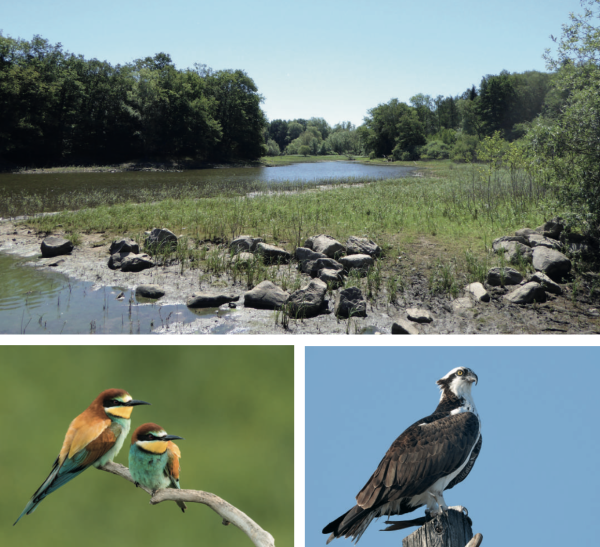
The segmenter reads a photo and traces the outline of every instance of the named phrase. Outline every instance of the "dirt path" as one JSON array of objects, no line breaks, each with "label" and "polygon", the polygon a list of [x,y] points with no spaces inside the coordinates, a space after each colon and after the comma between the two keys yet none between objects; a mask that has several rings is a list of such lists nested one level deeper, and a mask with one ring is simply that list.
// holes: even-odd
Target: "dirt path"
[{"label": "dirt path", "polygon": [[[173,324],[159,332],[180,333],[216,333],[221,332],[255,334],[388,334],[395,319],[406,318],[406,308],[417,307],[427,309],[434,318],[432,323],[417,325],[422,334],[477,334],[600,333],[600,295],[590,295],[585,281],[598,282],[593,273],[584,279],[578,294],[574,295],[570,286],[562,285],[565,294],[559,296],[549,295],[547,303],[521,306],[507,303],[502,297],[508,290],[500,288],[488,288],[492,300],[488,303],[475,302],[474,307],[457,312],[449,295],[431,294],[423,262],[444,251],[424,239],[405,246],[406,252],[401,260],[391,259],[386,261],[384,275],[401,275],[404,281],[404,291],[399,293],[395,302],[391,305],[384,290],[367,304],[367,318],[337,319],[333,312],[335,294],[329,294],[329,312],[310,319],[290,320],[287,330],[280,325],[281,315],[273,311],[252,309],[243,307],[243,295],[249,288],[244,284],[225,277],[200,280],[200,271],[187,269],[182,273],[178,264],[133,273],[110,270],[107,266],[110,242],[104,234],[82,234],[82,242],[71,255],[47,259],[40,258],[40,244],[46,234],[39,234],[25,226],[3,221],[0,225],[0,251],[31,257],[31,266],[60,272],[70,277],[94,283],[96,287],[117,286],[133,289],[140,284],[158,284],[166,290],[166,294],[158,303],[182,305],[194,291],[223,291],[241,296],[234,310],[229,310],[226,304],[221,317],[206,319],[201,317],[191,324]],[[304,286],[311,278],[303,274]]]}]

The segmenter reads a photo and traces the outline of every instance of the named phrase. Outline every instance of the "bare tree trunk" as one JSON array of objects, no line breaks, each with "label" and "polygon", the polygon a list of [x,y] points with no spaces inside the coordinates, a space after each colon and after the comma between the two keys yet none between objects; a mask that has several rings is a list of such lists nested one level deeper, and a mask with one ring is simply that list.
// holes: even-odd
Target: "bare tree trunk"
[{"label": "bare tree trunk", "polygon": [[[150,503],[154,505],[167,500],[198,503],[205,504],[222,517],[222,525],[233,524],[246,534],[256,547],[275,547],[273,536],[264,530],[242,511],[212,493],[194,490],[160,489],[154,494],[148,489],[140,485],[139,487],[151,495]],[[127,467],[113,462],[108,462],[104,466],[97,469],[117,475],[135,484]]]},{"label": "bare tree trunk", "polygon": [[[478,546],[481,542],[471,545],[470,541],[472,538],[477,541],[473,536],[470,519],[462,512],[449,508],[448,511],[436,516],[403,540],[403,547],[466,547],[469,543],[469,547]],[[481,539],[481,535],[477,534]]]}]

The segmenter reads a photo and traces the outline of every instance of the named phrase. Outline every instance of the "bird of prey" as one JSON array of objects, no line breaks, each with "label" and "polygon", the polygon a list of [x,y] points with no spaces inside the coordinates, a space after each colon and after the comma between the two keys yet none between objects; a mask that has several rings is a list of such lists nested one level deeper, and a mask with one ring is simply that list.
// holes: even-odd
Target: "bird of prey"
[{"label": "bird of prey", "polygon": [[395,440],[368,481],[356,497],[357,505],[322,529],[324,534],[330,534],[327,543],[338,537],[351,537],[356,544],[374,518],[408,513],[424,505],[427,518],[448,509],[442,493],[461,482],[468,476],[480,452],[482,443],[481,422],[471,394],[472,384],[478,382],[478,376],[467,367],[456,367],[437,382],[441,391],[440,403],[432,414],[414,423]]}]

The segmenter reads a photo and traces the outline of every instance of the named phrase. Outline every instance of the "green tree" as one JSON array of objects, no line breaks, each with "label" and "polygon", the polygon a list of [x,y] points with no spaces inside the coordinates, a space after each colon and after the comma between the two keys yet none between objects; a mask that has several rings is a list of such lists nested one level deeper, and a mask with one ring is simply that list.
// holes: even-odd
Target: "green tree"
[{"label": "green tree", "polygon": [[306,157],[307,156],[311,154],[311,147],[307,145],[303,145],[299,147],[299,154],[300,154]]}]

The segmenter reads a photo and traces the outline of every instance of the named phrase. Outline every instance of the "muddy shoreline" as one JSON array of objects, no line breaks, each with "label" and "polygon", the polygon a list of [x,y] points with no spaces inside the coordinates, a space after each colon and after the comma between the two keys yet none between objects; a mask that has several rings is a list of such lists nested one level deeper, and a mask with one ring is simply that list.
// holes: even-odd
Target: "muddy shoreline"
[{"label": "muddy shoreline", "polygon": [[[203,275],[199,269],[187,269],[181,273],[179,264],[156,267],[136,273],[111,270],[107,267],[110,241],[102,233],[82,235],[82,242],[70,255],[47,259],[41,258],[40,245],[46,233],[36,233],[25,225],[5,221],[0,223],[0,252],[30,257],[27,266],[61,273],[71,278],[94,283],[94,288],[120,286],[133,290],[140,284],[158,284],[166,290],[166,295],[157,301],[157,305],[184,305],[191,293],[199,291],[231,293],[240,297],[234,310],[225,305],[216,317],[204,318],[200,317],[192,323],[171,325],[162,332],[185,334],[223,332],[246,334],[389,334],[396,318],[406,318],[406,308],[417,307],[429,310],[435,320],[427,324],[415,324],[421,334],[554,334],[558,333],[587,334],[600,333],[600,316],[598,299],[581,295],[574,297],[567,283],[562,286],[565,294],[559,296],[550,295],[547,303],[531,305],[516,305],[507,303],[502,297],[509,289],[488,287],[491,297],[490,303],[476,302],[474,307],[458,312],[453,308],[453,300],[448,294],[431,294],[426,276],[422,274],[423,264],[410,257],[427,258],[428,242],[415,242],[404,257],[386,258],[385,269],[390,273],[403,275],[405,280],[405,292],[400,292],[395,302],[390,304],[384,290],[367,303],[367,318],[337,319],[333,312],[335,293],[328,294],[328,312],[315,317],[301,320],[290,320],[286,329],[281,326],[281,315],[274,311],[244,308],[243,295],[249,288],[244,282],[235,282],[226,276],[214,277]],[[302,273],[302,286],[306,285],[310,278]],[[595,281],[594,274],[589,273],[591,283]],[[161,333],[160,328],[152,332]]]}]

